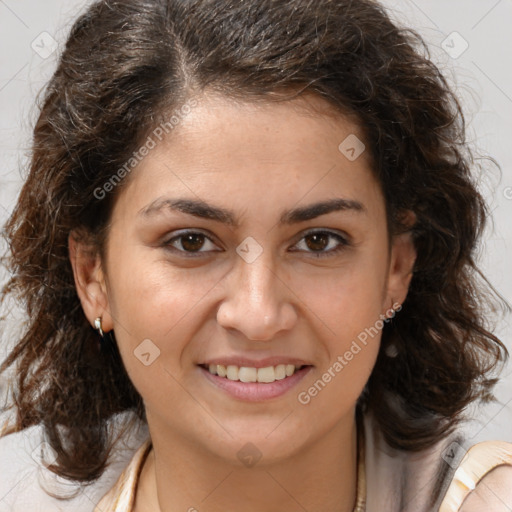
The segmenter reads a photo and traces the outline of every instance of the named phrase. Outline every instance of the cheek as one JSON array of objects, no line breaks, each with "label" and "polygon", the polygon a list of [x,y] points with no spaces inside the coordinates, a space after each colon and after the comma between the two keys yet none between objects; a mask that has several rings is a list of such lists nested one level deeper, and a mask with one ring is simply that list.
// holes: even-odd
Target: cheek
[{"label": "cheek", "polygon": [[[323,305],[321,319],[329,329],[322,329],[326,333],[323,340],[327,349],[328,357],[319,372],[330,371],[331,378],[333,372],[337,375],[336,382],[345,381],[344,388],[349,381],[351,389],[362,388],[370,374],[379,350],[381,334],[384,323],[380,317],[381,311],[381,293],[373,291],[371,287],[364,288],[358,280],[353,283],[345,283],[346,287],[330,294],[330,300]],[[325,378],[330,381],[329,376]]]},{"label": "cheek", "polygon": [[189,341],[194,338],[202,320],[197,317],[201,308],[200,301],[214,285],[208,280],[186,278],[184,272],[180,273],[164,264],[139,264],[145,259],[132,257],[121,260],[111,275],[112,287],[115,291],[112,309],[116,338],[123,362],[130,379],[145,401],[146,405],[167,403],[171,395],[176,406],[187,400],[178,384],[182,379],[182,357],[187,348]]},{"label": "cheek", "polygon": [[332,413],[333,421],[344,407],[347,412],[356,401],[364,387],[373,369],[379,350],[382,330],[385,324],[381,318],[383,293],[386,273],[385,261],[375,255],[376,251],[368,251],[335,272],[328,272],[320,279],[318,275],[302,281],[302,295],[315,315],[311,316],[317,324],[317,332],[321,334],[321,341],[326,351],[326,356],[312,378],[301,389],[304,393],[299,403],[309,403],[322,414]]},{"label": "cheek", "polygon": [[208,294],[218,280],[214,274],[205,275],[188,270],[179,270],[162,260],[149,262],[148,251],[141,251],[118,257],[110,272],[109,280],[111,290],[110,303],[116,337],[127,368],[135,365],[136,369],[139,362],[133,357],[141,343],[148,339],[157,347],[152,350],[160,353],[160,363],[165,359],[167,365],[176,366],[182,351],[194,334],[193,330],[199,328],[198,315],[202,308],[202,301],[207,300]]},{"label": "cheek", "polygon": [[382,312],[383,300],[383,294],[385,286],[385,264],[371,254],[367,256],[363,253],[360,258],[355,258],[346,264],[335,269],[325,269],[325,272],[317,272],[313,274],[304,273],[294,281],[295,292],[317,317],[317,321],[325,325],[324,332],[330,334],[335,341],[331,343],[333,349],[340,350],[348,343],[366,329],[374,325]]},{"label": "cheek", "polygon": [[301,388],[296,398],[299,403],[305,407],[312,429],[323,428],[324,424],[334,424],[345,414],[350,415],[373,370],[379,350],[382,330],[384,323],[380,317],[382,301],[382,288],[376,285],[378,276],[371,272],[362,274],[355,272],[343,274],[339,280],[331,279],[325,283],[326,292],[310,304],[313,311],[319,311],[318,332],[322,334],[321,341],[326,351],[326,356]]}]

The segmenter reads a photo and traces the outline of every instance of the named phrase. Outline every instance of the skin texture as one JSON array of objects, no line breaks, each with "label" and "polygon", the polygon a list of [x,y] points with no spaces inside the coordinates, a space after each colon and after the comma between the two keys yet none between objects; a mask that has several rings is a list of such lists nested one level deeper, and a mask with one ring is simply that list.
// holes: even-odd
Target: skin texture
[{"label": "skin texture", "polygon": [[[218,96],[204,96],[164,143],[159,143],[139,165],[119,195],[111,220],[105,262],[70,236],[70,256],[83,309],[91,324],[101,315],[105,332],[113,329],[128,373],[144,400],[153,447],[142,474],[136,502],[136,512],[148,510],[267,511],[298,510],[351,511],[354,504],[356,480],[356,449],[355,404],[375,364],[379,348],[380,332],[305,406],[297,401],[298,393],[311,387],[364,330],[372,326],[395,304],[405,301],[416,253],[409,233],[395,237],[389,246],[384,200],[366,152],[351,162],[337,148],[352,133],[363,139],[359,126],[342,116],[327,116],[328,106],[321,99],[303,98],[277,104],[240,104]],[[299,359],[312,367],[301,381],[281,397],[251,403],[231,397],[207,380],[198,363],[228,356],[243,356],[257,360],[275,356]],[[196,199],[234,211],[239,227],[166,210],[144,216],[140,211],[162,197]],[[339,197],[361,203],[362,208],[333,212],[292,225],[278,223],[283,211]],[[206,235],[199,257],[187,256],[176,231],[187,228]],[[147,338],[161,353],[150,365],[143,365],[133,352]],[[263,252],[249,264],[235,250],[249,236],[256,240]],[[337,233],[349,240],[338,253],[327,252],[340,245],[335,236],[315,242],[305,234],[312,229]],[[248,442],[262,458],[252,467],[243,466],[237,455]]]},{"label": "skin texture", "polygon": [[479,512],[484,510],[488,510],[494,512],[512,512],[512,466],[499,466],[486,475],[464,501],[461,507],[461,512]]}]

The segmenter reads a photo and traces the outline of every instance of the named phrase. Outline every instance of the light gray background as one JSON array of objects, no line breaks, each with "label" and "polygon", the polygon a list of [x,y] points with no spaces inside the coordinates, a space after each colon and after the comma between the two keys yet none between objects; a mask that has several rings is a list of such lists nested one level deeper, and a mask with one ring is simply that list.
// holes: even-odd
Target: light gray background
[{"label": "light gray background", "polygon": [[[506,299],[512,301],[512,182],[512,60],[510,52],[512,47],[512,0],[385,0],[384,4],[406,25],[418,30],[429,44],[434,60],[442,68],[462,99],[468,121],[468,133],[476,149],[495,158],[502,168],[502,173],[491,167],[481,178],[481,187],[489,203],[495,223],[487,231],[482,248],[481,268]],[[47,32],[62,46],[73,20],[88,2],[81,0],[0,0],[0,225],[4,223],[13,207],[26,169],[31,132],[37,113],[35,102],[37,94],[53,73],[59,49],[47,57],[50,39],[42,32]],[[476,422],[467,427],[471,443],[484,439],[497,438],[512,441],[512,373],[510,363],[503,372],[503,379],[496,389],[499,402],[479,411]],[[18,446],[13,445],[0,451],[0,476],[8,468],[16,467],[22,472],[26,451],[21,445],[31,438],[29,433]],[[512,350],[511,319],[509,315],[500,321],[496,331]],[[17,326],[16,313],[0,337],[4,348]],[[0,496],[0,512],[7,501]],[[0,279],[5,281],[6,275],[0,268]],[[467,43],[468,49],[459,55]]]}]

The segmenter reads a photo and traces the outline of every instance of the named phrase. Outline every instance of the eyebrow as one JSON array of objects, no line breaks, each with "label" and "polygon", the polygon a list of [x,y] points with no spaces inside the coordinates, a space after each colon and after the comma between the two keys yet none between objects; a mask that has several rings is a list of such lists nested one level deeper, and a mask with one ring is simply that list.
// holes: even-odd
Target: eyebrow
[{"label": "eyebrow", "polygon": [[[144,217],[149,217],[167,210],[176,211],[186,214],[205,219],[213,220],[234,227],[238,227],[240,223],[239,217],[231,210],[211,205],[201,200],[191,199],[181,199],[159,198],[154,201],[139,211],[138,215]],[[339,198],[319,202],[305,206],[292,209],[281,214],[279,223],[282,224],[290,225],[310,220],[329,213],[339,211],[352,211],[366,213],[367,210],[361,202],[355,200]]]}]

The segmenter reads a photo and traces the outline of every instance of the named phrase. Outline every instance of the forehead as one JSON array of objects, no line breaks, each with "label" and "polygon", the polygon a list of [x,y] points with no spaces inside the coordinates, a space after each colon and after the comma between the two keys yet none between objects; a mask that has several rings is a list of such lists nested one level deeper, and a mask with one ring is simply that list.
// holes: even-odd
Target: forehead
[{"label": "forehead", "polygon": [[[361,143],[356,156],[361,158],[365,163],[370,164],[370,152],[359,151],[363,146],[363,130],[354,115],[342,114],[326,101],[316,95],[310,94],[284,101],[268,101],[246,102],[236,101],[217,94],[205,94],[194,101],[194,107],[175,119],[176,125],[168,136],[164,136],[161,146],[168,145],[181,146],[183,150],[189,144],[193,144],[231,158],[251,152],[262,159],[268,159],[272,157],[282,160],[287,153],[290,161],[304,155],[313,155],[319,152],[334,154],[336,161],[339,157],[340,145],[347,137]],[[229,146],[230,151],[226,154],[225,146]],[[208,157],[208,153],[202,152],[201,156]]]},{"label": "forehead", "polygon": [[156,199],[167,195],[173,198],[177,195],[202,200],[210,199],[218,204],[239,205],[241,209],[257,202],[263,207],[278,203],[304,203],[338,197],[356,201],[378,195],[377,184],[372,171],[369,153],[366,149],[361,128],[354,120],[335,111],[327,102],[313,97],[277,102],[241,103],[216,95],[206,95],[197,99],[193,107],[182,116],[165,137],[161,137],[161,130],[149,133],[153,147],[132,173],[127,192],[143,209],[142,200]]}]

